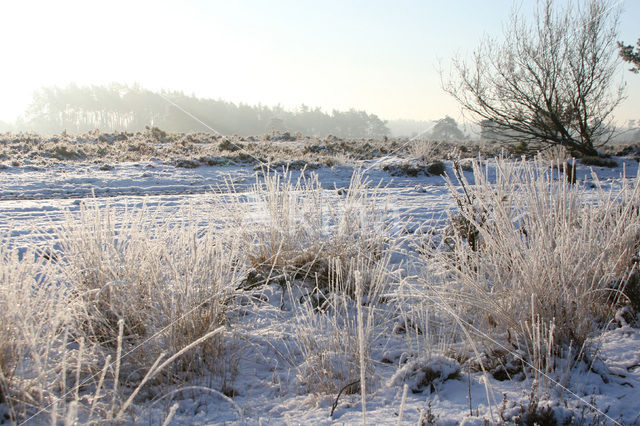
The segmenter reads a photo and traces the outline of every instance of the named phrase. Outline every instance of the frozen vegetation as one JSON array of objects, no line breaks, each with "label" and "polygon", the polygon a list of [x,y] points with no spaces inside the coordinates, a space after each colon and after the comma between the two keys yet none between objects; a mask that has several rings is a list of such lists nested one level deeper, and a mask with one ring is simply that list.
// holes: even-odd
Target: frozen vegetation
[{"label": "frozen vegetation", "polygon": [[290,424],[637,424],[640,420],[640,348],[639,311],[640,185],[635,147],[620,148],[604,168],[594,159],[575,162],[568,180],[562,153],[529,158],[520,146],[501,154],[493,146],[419,141],[318,139],[286,134],[263,137],[224,137],[205,134],[169,134],[153,128],[146,132],[47,136],[0,134],[0,421],[15,423]]}]

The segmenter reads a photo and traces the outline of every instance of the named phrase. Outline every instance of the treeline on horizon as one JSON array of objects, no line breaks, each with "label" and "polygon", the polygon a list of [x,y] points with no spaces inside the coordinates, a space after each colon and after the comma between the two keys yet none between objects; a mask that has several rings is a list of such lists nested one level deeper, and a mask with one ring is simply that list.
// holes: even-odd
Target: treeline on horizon
[{"label": "treeline on horizon", "polygon": [[157,127],[170,132],[210,132],[212,128],[223,134],[244,136],[270,133],[299,132],[305,135],[324,137],[331,135],[346,138],[375,138],[389,135],[390,131],[385,122],[375,115],[356,110],[324,112],[319,108],[310,108],[304,105],[293,111],[289,111],[280,106],[249,105],[185,95],[181,92],[153,92],[136,85],[130,86],[115,83],[105,86],[80,86],[73,84],[66,87],[47,87],[37,91],[24,116],[15,123],[15,130],[27,130],[47,134],[53,134],[62,132],[81,133],[99,129],[106,132],[119,131],[141,132],[148,126]]}]

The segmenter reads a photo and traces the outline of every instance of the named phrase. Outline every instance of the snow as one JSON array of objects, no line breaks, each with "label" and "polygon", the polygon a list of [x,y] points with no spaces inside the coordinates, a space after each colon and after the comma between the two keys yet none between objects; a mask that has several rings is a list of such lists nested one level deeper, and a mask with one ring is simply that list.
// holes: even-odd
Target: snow
[{"label": "snow", "polygon": [[[286,295],[276,283],[259,289],[259,298],[248,299],[241,327],[246,342],[236,361],[237,375],[230,384],[235,394],[232,399],[215,391],[216,387],[196,379],[187,386],[171,393],[165,390],[162,398],[153,403],[136,405],[133,412],[138,419],[148,418],[150,423],[161,423],[174,403],[179,404],[172,424],[223,424],[243,422],[249,424],[355,424],[363,422],[359,392],[341,395],[334,413],[330,413],[337,395],[317,395],[307,392],[299,378],[306,375],[305,365],[292,365],[291,359],[299,358],[296,345],[295,307],[300,295]],[[89,163],[62,163],[46,168],[8,166],[0,170],[0,236],[22,250],[52,237],[52,229],[69,214],[78,214],[81,203],[90,202],[132,208],[162,206],[166,215],[189,203],[205,207],[214,197],[224,197],[230,184],[239,192],[247,191],[261,175],[249,166],[237,165],[190,168],[179,168],[158,160],[115,164],[111,168]],[[499,381],[478,371],[469,375],[460,371],[458,362],[447,357],[431,358],[410,351],[402,337],[392,336],[373,343],[372,351],[377,373],[366,387],[374,392],[367,395],[366,419],[369,424],[415,424],[421,420],[432,419],[438,424],[475,425],[500,422],[500,415],[517,415],[530,401],[533,378]],[[600,350],[592,368],[575,371],[566,385],[564,403],[554,400],[539,401],[539,405],[552,407],[558,421],[571,421],[569,415],[582,412],[590,419],[594,416],[608,424],[640,422],[640,330],[625,325],[608,330],[597,337]],[[455,207],[441,176],[421,176],[412,177],[389,176],[380,165],[393,163],[393,157],[382,162],[363,163],[372,186],[380,184],[391,199],[390,214],[399,217],[413,216],[425,228],[443,225],[446,212]],[[345,165],[314,170],[326,192],[348,187],[354,168]],[[595,169],[602,187],[615,187],[624,169],[620,167],[615,169]],[[628,176],[635,176],[639,167],[635,161],[620,159]],[[592,182],[591,170],[578,166],[578,181]],[[338,352],[332,362],[346,364]],[[410,385],[403,404],[404,384]],[[198,211],[201,219],[207,216],[204,208]],[[409,231],[414,234],[422,228],[417,226]],[[447,171],[451,175],[451,164],[447,162]],[[286,309],[280,309],[284,297]],[[292,170],[294,178],[301,172]]]}]

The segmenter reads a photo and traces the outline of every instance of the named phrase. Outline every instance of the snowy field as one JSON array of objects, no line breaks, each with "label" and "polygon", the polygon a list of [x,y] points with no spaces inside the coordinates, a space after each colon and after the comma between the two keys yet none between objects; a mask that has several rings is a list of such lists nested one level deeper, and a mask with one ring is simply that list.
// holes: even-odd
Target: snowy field
[{"label": "snowy field", "polygon": [[[588,343],[588,354],[581,359],[551,352],[541,366],[487,331],[462,327],[494,340],[495,345],[470,345],[458,331],[428,333],[441,327],[437,309],[426,307],[422,318],[413,307],[427,303],[438,306],[438,301],[422,299],[410,306],[430,282],[421,278],[431,267],[421,248],[446,227],[458,207],[442,176],[393,176],[382,167],[402,160],[391,157],[345,165],[327,166],[304,172],[317,175],[322,204],[345,199],[355,170],[364,170],[365,194],[377,191],[378,227],[397,240],[382,265],[392,278],[376,296],[358,290],[325,310],[317,307],[330,294],[316,292],[296,274],[254,286],[232,288],[234,301],[223,323],[221,343],[230,354],[210,374],[191,374],[147,381],[117,422],[141,424],[261,424],[465,424],[531,423],[560,424],[640,424],[640,331],[628,317],[595,325]],[[263,221],[264,197],[253,187],[264,185],[263,172],[247,164],[182,168],[155,159],[134,162],[118,162],[109,167],[89,162],[61,162],[51,166],[5,165],[0,171],[0,236],[3,242],[3,256],[15,249],[21,259],[29,253],[62,253],[65,245],[59,242],[61,229],[70,229],[85,213],[110,207],[116,216],[124,211],[153,227],[192,226],[202,230],[210,226],[233,230],[219,208],[227,202],[240,207],[243,224]],[[91,409],[106,359],[116,359],[111,347],[100,349],[101,363],[68,374],[55,415],[51,400],[29,403],[17,421],[36,424],[68,420],[80,423],[97,420]],[[636,160],[618,158],[619,167],[611,169],[577,166],[577,179],[585,202],[596,187],[614,194],[620,190],[622,172],[634,179],[639,168]],[[119,379],[124,401],[145,373],[129,367],[128,376]],[[362,355],[366,339],[366,367],[353,368],[349,351]],[[8,391],[0,393],[0,412],[9,420]],[[122,350],[127,354],[146,349],[143,339]],[[330,386],[318,377],[322,369],[336,378]],[[110,366],[103,385],[105,400],[112,397],[106,390],[113,370]],[[313,365],[316,350],[326,350],[320,365]],[[495,180],[495,162],[487,162],[488,177]],[[432,323],[411,326],[410,317]],[[295,183],[302,172],[292,169],[290,179]],[[330,337],[351,326],[351,335]],[[452,162],[446,161],[447,175],[454,176]],[[365,411],[362,404],[363,379],[366,386]],[[473,184],[474,174],[467,168],[464,174]],[[74,386],[81,379],[94,386]],[[28,368],[19,362],[14,374]],[[323,222],[327,234],[333,221]],[[55,280],[65,282],[64,273]],[[78,346],[70,345],[70,351],[78,351]],[[238,216],[237,208],[228,213]]]}]

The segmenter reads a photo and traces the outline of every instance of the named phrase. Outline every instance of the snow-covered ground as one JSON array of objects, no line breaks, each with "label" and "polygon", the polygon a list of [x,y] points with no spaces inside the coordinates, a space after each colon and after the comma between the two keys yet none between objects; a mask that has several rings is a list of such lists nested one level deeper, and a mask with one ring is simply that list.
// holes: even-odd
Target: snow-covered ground
[{"label": "snow-covered ground", "polygon": [[[296,318],[291,309],[279,308],[297,302],[299,295],[285,295],[277,283],[260,289],[260,302],[244,312],[240,327],[244,336],[242,347],[238,352],[237,373],[228,387],[232,389],[232,399],[215,391],[216,387],[196,379],[174,392],[158,389],[154,394],[162,396],[152,402],[136,404],[132,415],[137,423],[161,424],[174,403],[179,403],[172,424],[333,424],[356,424],[364,422],[359,392],[345,395],[309,393],[301,384],[305,372],[300,365],[293,365],[287,351],[293,350],[290,344],[296,333]],[[56,236],[50,233],[68,215],[77,214],[82,203],[95,203],[123,208],[162,207],[167,216],[152,219],[162,221],[186,204],[199,205],[197,220],[207,220],[207,207],[216,197],[224,197],[231,186],[241,193],[249,189],[261,175],[251,166],[204,166],[188,169],[153,160],[133,163],[118,163],[110,167],[89,163],[60,163],[51,167],[11,166],[0,169],[0,237],[22,251]],[[377,369],[366,399],[366,422],[372,424],[410,424],[434,422],[438,424],[472,424],[499,423],[518,414],[530,404],[534,378],[500,381],[481,372],[469,374],[460,371],[446,359],[432,358],[429,365],[419,365],[419,360],[411,359],[409,343],[400,335],[375,340],[371,353]],[[607,330],[597,337],[600,350],[590,368],[578,367],[562,382],[564,398],[539,402],[540,407],[551,407],[557,422],[580,422],[578,414],[582,413],[584,423],[589,424],[595,418],[604,424],[640,424],[640,330],[624,325]],[[372,186],[380,185],[388,196],[390,214],[402,222],[411,215],[414,224],[439,227],[445,223],[446,212],[456,207],[441,176],[393,176],[382,170],[382,162],[361,163]],[[338,192],[348,186],[354,169],[348,165],[315,169],[324,190]],[[616,168],[595,170],[603,187],[617,185],[623,166]],[[578,181],[588,185],[593,181],[590,170],[580,165],[577,172]],[[637,161],[620,159],[628,176],[635,176],[638,169]],[[436,374],[425,387],[416,376],[430,370]],[[400,261],[411,252],[397,256]],[[451,164],[447,162],[447,170],[451,175]],[[337,399],[337,405],[332,415],[332,406]]]}]

